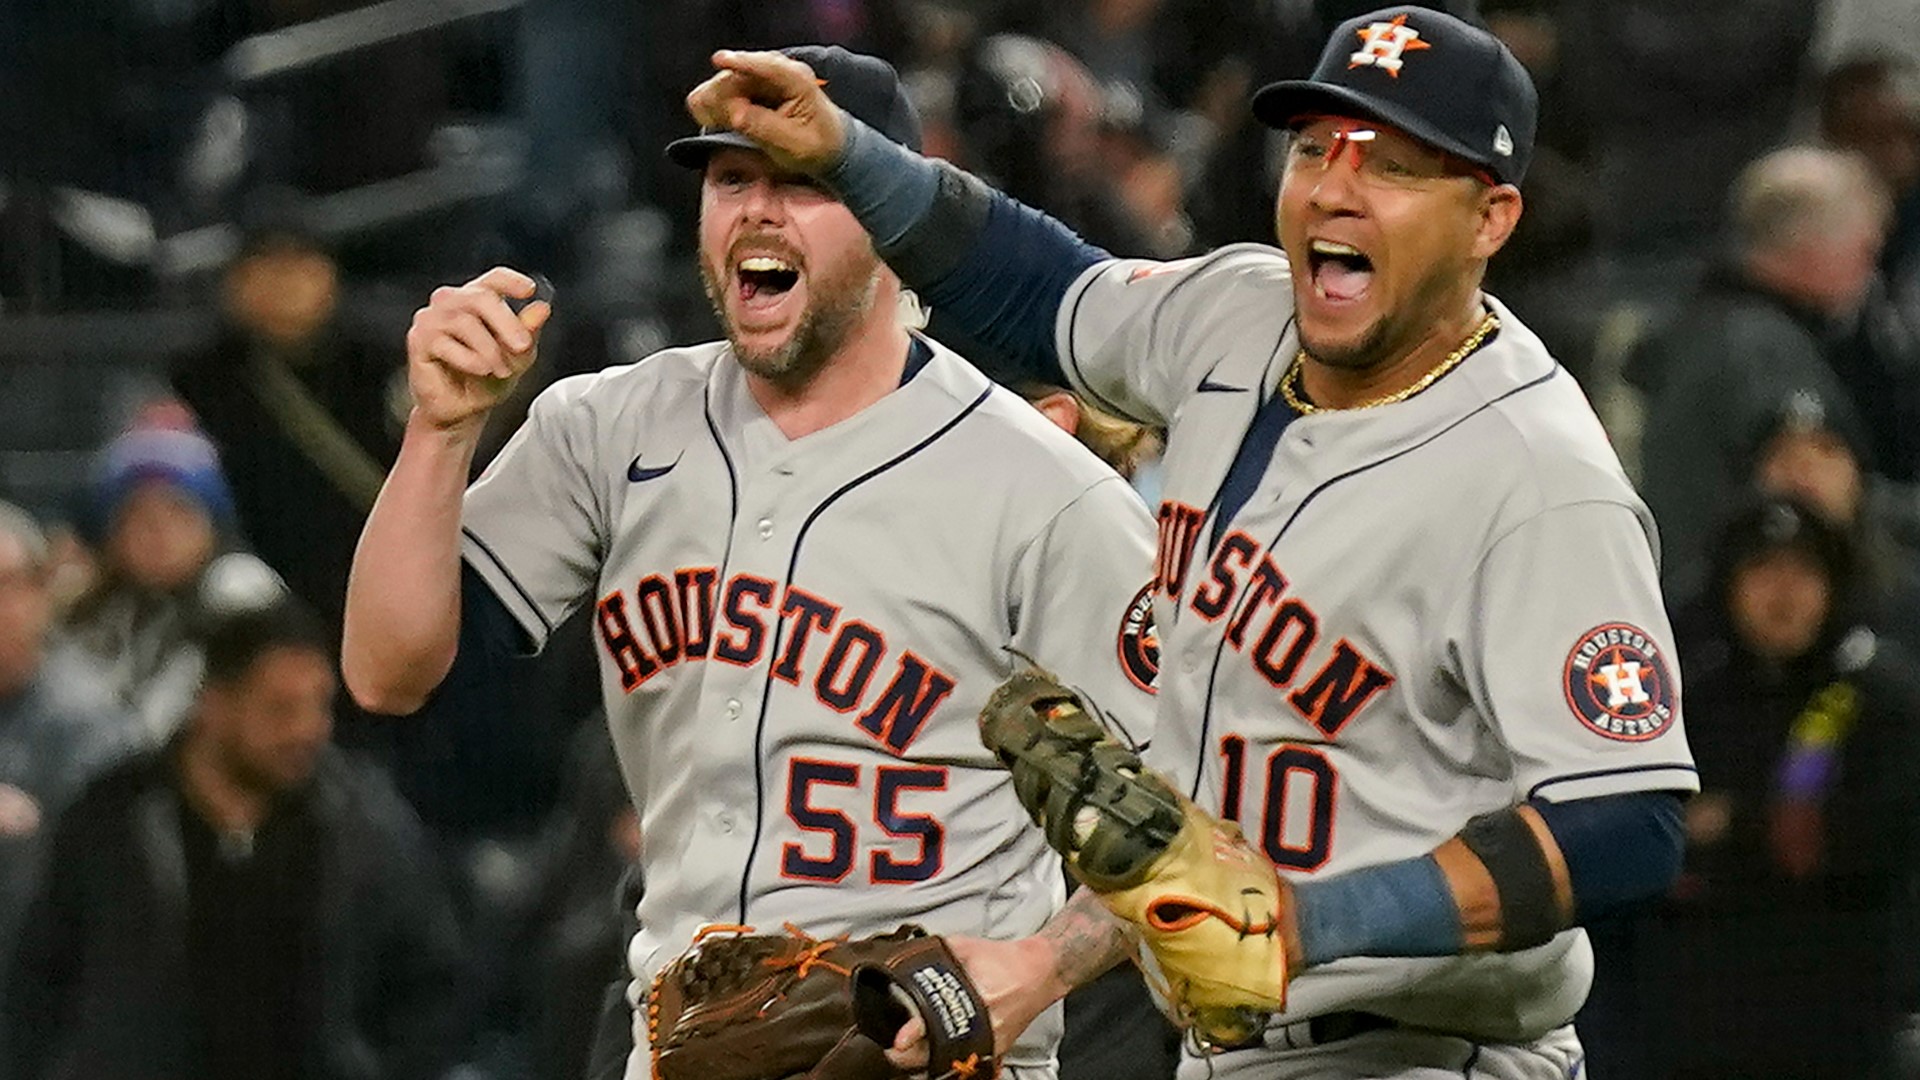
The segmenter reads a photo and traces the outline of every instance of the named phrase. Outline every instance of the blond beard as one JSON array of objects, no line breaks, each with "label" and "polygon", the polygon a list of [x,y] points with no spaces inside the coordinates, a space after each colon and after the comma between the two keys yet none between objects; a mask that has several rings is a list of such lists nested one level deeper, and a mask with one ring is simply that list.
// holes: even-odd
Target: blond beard
[{"label": "blond beard", "polygon": [[745,347],[728,316],[720,282],[706,259],[701,260],[702,283],[739,363],[750,373],[782,385],[799,386],[811,380],[871,313],[879,288],[881,264],[877,256],[848,261],[845,273],[808,279],[809,302],[798,324],[785,341],[769,349],[753,350]]}]

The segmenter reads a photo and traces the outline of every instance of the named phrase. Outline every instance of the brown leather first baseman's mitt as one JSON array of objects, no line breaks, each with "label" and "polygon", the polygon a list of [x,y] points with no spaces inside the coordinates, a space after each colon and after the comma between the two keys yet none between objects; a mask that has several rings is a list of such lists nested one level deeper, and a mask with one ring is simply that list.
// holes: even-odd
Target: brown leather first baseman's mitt
[{"label": "brown leather first baseman's mitt", "polygon": [[655,1080],[887,1080],[904,1074],[883,1053],[911,1012],[918,1012],[928,1027],[932,1080],[989,1080],[997,1071],[991,1024],[983,1002],[942,940],[914,926],[859,940],[812,938],[789,924],[784,934],[755,935],[749,927],[711,927],[699,933],[690,949],[665,967],[653,981],[645,1006]]}]

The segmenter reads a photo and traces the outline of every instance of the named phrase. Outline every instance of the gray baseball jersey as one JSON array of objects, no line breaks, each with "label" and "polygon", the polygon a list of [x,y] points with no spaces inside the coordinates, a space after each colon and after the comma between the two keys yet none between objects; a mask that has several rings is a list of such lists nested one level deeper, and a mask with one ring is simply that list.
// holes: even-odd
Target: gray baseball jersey
[{"label": "gray baseball jersey", "polygon": [[[816,936],[885,931],[910,920],[937,932],[1008,938],[1034,932],[1063,901],[1062,869],[1013,797],[1008,774],[981,747],[975,718],[993,689],[1029,656],[1083,688],[1124,727],[1150,725],[1155,644],[1145,617],[1153,531],[1146,509],[1122,478],[1021,400],[942,347],[903,387],[845,421],[790,442],[756,404],[727,345],[665,350],[637,364],[559,381],[536,399],[526,423],[468,492],[464,512],[465,556],[538,643],[579,602],[594,602],[607,714],[623,771],[641,816],[646,889],[629,958],[636,979],[647,980],[707,923],[743,923],[774,932],[788,921]],[[1060,1034],[1057,1009],[1015,1048],[1014,1063],[1043,1063]]]},{"label": "gray baseball jersey", "polygon": [[[1288,424],[1255,492],[1227,522],[1216,521],[1216,498],[1243,431],[1298,351],[1286,257],[1267,246],[1238,245],[1180,263],[1109,261],[1087,270],[1065,296],[1055,331],[1062,364],[1080,389],[1126,415],[1170,424],[1155,580],[1162,673],[1151,761],[1204,805],[1235,820],[1286,875],[1328,874],[1421,855],[1451,837],[1473,816],[1534,797],[1556,800],[1638,790],[1697,788],[1679,714],[1679,676],[1657,582],[1654,528],[1581,391],[1530,331],[1494,300],[1498,335],[1432,388],[1394,405],[1306,414]],[[1533,1039],[1572,1018],[1591,982],[1591,951],[1581,931],[1521,953],[1428,959],[1348,959],[1305,972],[1290,988],[1288,1021],[1356,1007],[1426,1028],[1504,1039]]]}]

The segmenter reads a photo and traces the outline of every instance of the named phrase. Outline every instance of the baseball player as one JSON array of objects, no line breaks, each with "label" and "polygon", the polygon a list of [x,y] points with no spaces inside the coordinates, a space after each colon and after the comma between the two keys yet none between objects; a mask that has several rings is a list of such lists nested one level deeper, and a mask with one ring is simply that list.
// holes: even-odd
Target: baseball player
[{"label": "baseball player", "polygon": [[[1027,377],[1064,382],[1125,416],[1169,426],[1154,594],[1163,669],[1150,764],[1210,813],[1237,823],[1291,890],[1285,923],[1247,935],[1249,947],[1284,948],[1293,980],[1272,1023],[1183,1066],[1183,1072],[1282,1077],[1571,1077],[1582,1065],[1571,1020],[1590,986],[1592,953],[1580,924],[1663,891],[1679,869],[1681,796],[1698,787],[1681,725],[1679,674],[1657,583],[1654,527],[1576,383],[1510,311],[1480,289],[1487,261],[1513,232],[1535,129],[1536,92],[1516,60],[1495,37],[1444,14],[1407,5],[1370,13],[1338,27],[1311,78],[1266,86],[1252,102],[1257,117],[1290,133],[1277,211],[1279,249],[1243,244],[1169,264],[1114,258],[960,171],[880,141],[790,59],[759,53],[716,53],[718,73],[688,98],[697,120],[750,134],[782,166],[815,173],[854,210],[903,279],[968,331],[1024,360]],[[969,960],[977,983],[1032,986],[1001,1003],[1006,1025],[1125,951],[1106,911],[1077,900],[1034,939],[980,950]],[[1169,924],[1219,915],[1193,907]]]},{"label": "baseball player", "polygon": [[[435,294],[408,334],[414,408],[401,454],[364,532],[349,591],[342,661],[348,686],[366,707],[393,714],[418,709],[444,681],[447,695],[468,694],[511,654],[537,648],[577,604],[593,604],[609,725],[642,824],[645,891],[628,960],[640,987],[706,924],[793,925],[816,937],[881,932],[912,921],[934,932],[1007,939],[1031,933],[1062,903],[1060,864],[1024,821],[1007,776],[979,743],[974,719],[992,689],[1030,655],[1064,672],[1124,724],[1150,724],[1155,641],[1139,616],[1152,566],[1148,512],[1122,479],[1018,397],[901,322],[900,286],[848,210],[810,178],[776,168],[741,135],[709,132],[672,143],[670,158],[702,172],[700,265],[728,340],[656,353],[636,364],[560,380],[537,398],[524,425],[463,497],[462,489],[479,424],[529,364],[549,307],[537,300],[516,314],[506,300],[533,296],[533,281],[505,268]],[[833,47],[792,50],[882,137],[918,146],[919,123],[889,65]],[[1008,1059],[1018,1076],[1050,1076],[1058,1011],[1030,1030]],[[644,1022],[627,1075],[647,1076]]]}]

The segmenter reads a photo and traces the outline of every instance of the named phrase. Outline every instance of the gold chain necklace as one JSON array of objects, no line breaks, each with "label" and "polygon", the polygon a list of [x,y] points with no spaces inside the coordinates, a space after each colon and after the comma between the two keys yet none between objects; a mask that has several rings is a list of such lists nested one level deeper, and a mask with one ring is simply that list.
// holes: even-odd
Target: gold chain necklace
[{"label": "gold chain necklace", "polygon": [[[1499,326],[1498,316],[1490,311],[1463,343],[1416,382],[1401,390],[1345,408],[1349,410],[1365,409],[1400,402],[1426,389],[1480,347],[1486,337]],[[1302,348],[1280,381],[1279,390],[1289,406],[1302,415],[1323,411],[1322,407],[1311,404],[1301,397],[1296,389],[1307,354]]]}]

